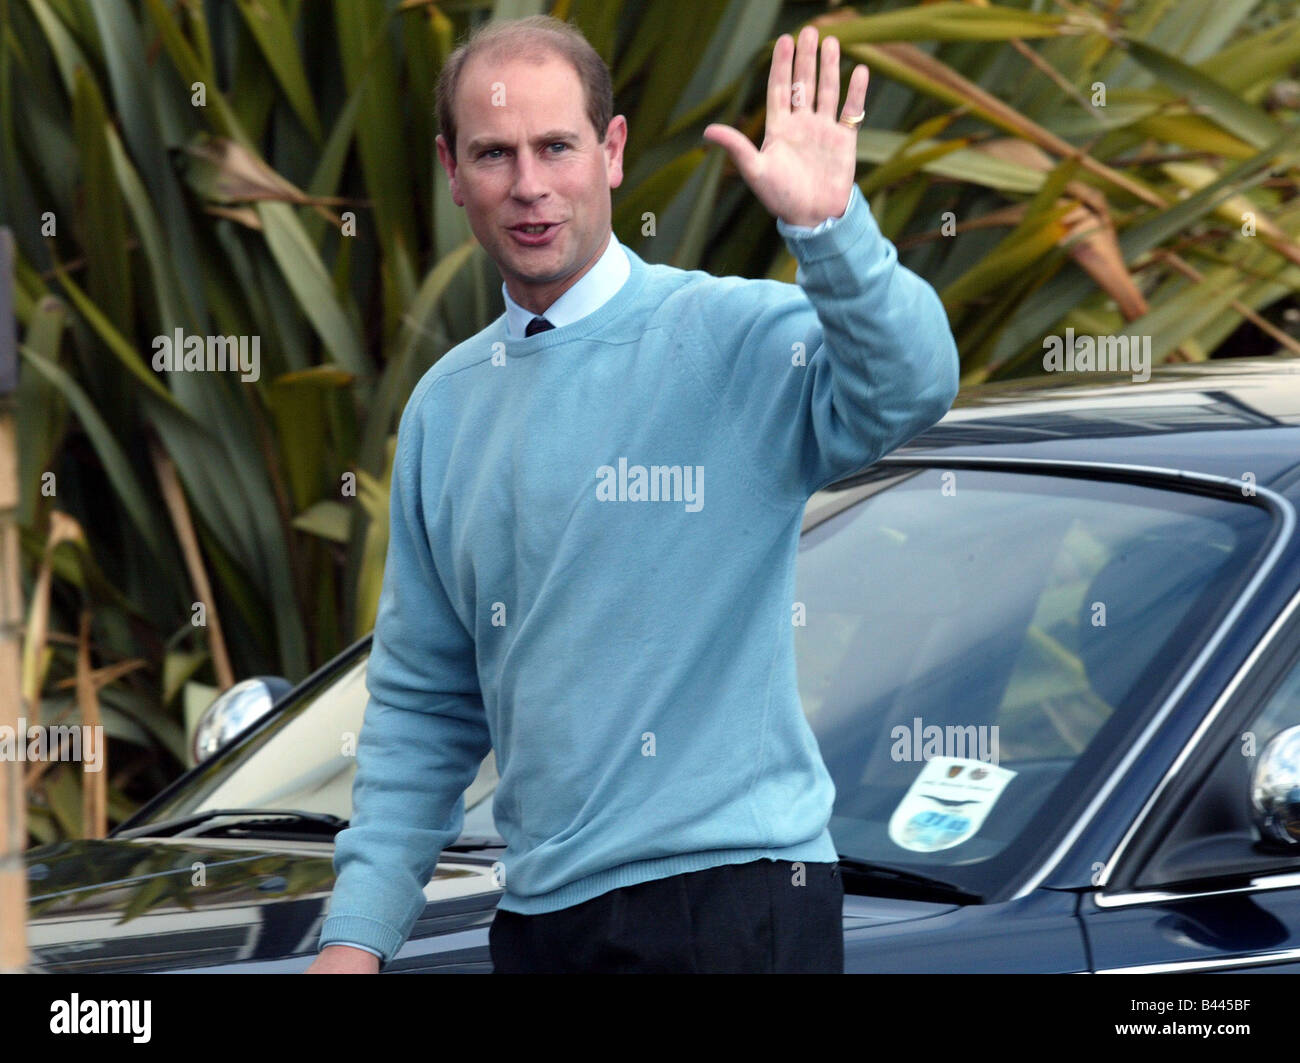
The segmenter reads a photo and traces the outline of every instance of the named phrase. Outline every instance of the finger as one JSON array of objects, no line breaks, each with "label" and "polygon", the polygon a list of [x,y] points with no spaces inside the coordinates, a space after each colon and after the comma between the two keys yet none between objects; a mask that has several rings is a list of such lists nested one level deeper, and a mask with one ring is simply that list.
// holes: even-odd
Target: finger
[{"label": "finger", "polygon": [[789,112],[789,103],[791,88],[791,63],[794,50],[794,39],[788,34],[782,34],[777,40],[774,50],[769,74],[767,98],[767,115],[770,122]]},{"label": "finger", "polygon": [[838,39],[828,35],[822,43],[821,54],[821,64],[817,94],[817,113],[834,121],[839,100],[840,79],[839,68],[840,49]]},{"label": "finger", "polygon": [[730,126],[715,123],[707,126],[703,132],[703,138],[721,147],[728,153],[739,172],[747,181],[754,171],[754,166],[759,154],[750,139],[741,132]]},{"label": "finger", "polygon": [[869,69],[864,65],[859,64],[854,69],[850,78],[844,107],[842,115],[846,117],[860,115],[865,113],[865,100],[869,79]]},{"label": "finger", "polygon": [[795,54],[794,69],[794,81],[791,88],[791,112],[803,109],[811,110],[816,83],[816,69],[818,33],[814,27],[806,25],[799,35]]}]

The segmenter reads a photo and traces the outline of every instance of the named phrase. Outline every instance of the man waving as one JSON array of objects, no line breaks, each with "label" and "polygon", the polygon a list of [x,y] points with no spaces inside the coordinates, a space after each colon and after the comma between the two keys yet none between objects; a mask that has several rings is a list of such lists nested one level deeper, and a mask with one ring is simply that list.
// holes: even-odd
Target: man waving
[{"label": "man waving", "polygon": [[813,492],[873,462],[940,419],[957,394],[959,358],[935,290],[899,263],[854,182],[856,132],[864,112],[868,70],[858,65],[839,107],[839,44],[813,30],[777,39],[768,83],[766,133],[760,149],[731,127],[709,125],[704,136],[727,151],[798,259],[798,284],[711,275],[647,262],[612,236],[610,191],[622,183],[626,120],[613,114],[609,71],[578,31],[547,16],[487,25],[451,56],[439,80],[440,159],[475,235],[502,273],[505,314],[445,354],[415,387],[401,419],[392,483],[390,544],[368,675],[351,825],[336,838],[337,882],[313,971],[375,971],[399,950],[424,906],[423,888],[464,822],[463,793],[491,748],[500,774],[492,811],[507,848],[499,864],[502,895],[489,938],[496,971],[843,971],[842,887],[828,825],[836,793],[798,699],[791,618],[795,561],[804,506]]}]

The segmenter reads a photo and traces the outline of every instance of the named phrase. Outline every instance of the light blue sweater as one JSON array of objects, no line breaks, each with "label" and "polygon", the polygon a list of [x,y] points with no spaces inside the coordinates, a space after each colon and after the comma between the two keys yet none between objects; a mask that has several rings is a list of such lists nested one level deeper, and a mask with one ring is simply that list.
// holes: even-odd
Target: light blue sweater
[{"label": "light blue sweater", "polygon": [[836,793],[798,699],[792,628],[795,563],[804,503],[817,490],[875,461],[942,417],[958,392],[958,356],[942,305],[930,284],[902,266],[856,188],[844,217],[822,231],[784,235],[799,264],[797,284],[712,275],[647,263],[628,248],[632,274],[605,305],[572,324],[515,341],[507,335],[504,316],[442,357],[419,381],[401,418],[391,492],[390,542],[367,679],[370,696],[359,741],[352,824],[336,837],[336,884],[319,943],[361,943],[389,960],[409,935],[442,849],[462,832],[465,790],[491,747],[500,775],[492,812],[508,847],[500,860],[501,908],[527,914],[558,910],[637,882],[751,860],[834,861],[837,852],[827,827]]}]

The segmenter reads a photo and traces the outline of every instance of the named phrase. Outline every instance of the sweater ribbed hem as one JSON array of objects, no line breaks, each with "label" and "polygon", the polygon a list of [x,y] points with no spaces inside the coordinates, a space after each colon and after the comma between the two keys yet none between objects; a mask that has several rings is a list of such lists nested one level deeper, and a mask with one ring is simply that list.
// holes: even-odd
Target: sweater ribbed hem
[{"label": "sweater ribbed hem", "polygon": [[[780,847],[708,850],[628,863],[577,880],[549,893],[528,897],[504,893],[498,904],[499,908],[524,914],[541,914],[574,906],[618,888],[715,867],[769,859],[777,861],[834,862],[839,858],[829,830],[825,828],[815,839],[789,846]],[[319,939],[319,949],[331,944],[362,944],[381,953],[381,965],[390,961],[405,940],[398,930],[379,920],[363,916],[340,914],[328,916],[323,923]]]},{"label": "sweater ribbed hem", "polygon": [[319,948],[332,944],[363,944],[376,950],[383,958],[381,962],[387,962],[401,946],[405,940],[398,930],[381,921],[362,916],[340,914],[328,916],[324,921],[319,940]]},{"label": "sweater ribbed hem", "polygon": [[531,896],[520,896],[506,892],[498,903],[498,908],[522,914],[541,914],[574,906],[615,889],[649,881],[725,865],[745,863],[764,858],[778,861],[833,862],[839,858],[828,828],[814,839],[786,847],[707,850],[642,861],[635,861],[584,877],[548,893]]}]

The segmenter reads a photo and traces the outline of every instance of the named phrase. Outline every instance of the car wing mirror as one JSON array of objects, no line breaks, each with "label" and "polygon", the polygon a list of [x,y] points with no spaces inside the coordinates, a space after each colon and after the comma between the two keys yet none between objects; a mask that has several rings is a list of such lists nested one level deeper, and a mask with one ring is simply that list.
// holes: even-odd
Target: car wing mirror
[{"label": "car wing mirror", "polygon": [[209,757],[230,740],[247,731],[273,708],[276,702],[293,688],[286,679],[274,676],[260,676],[238,682],[218,696],[200,717],[193,736],[191,751],[196,764]]},{"label": "car wing mirror", "polygon": [[1265,745],[1252,772],[1250,794],[1253,817],[1262,837],[1275,846],[1294,848],[1300,846],[1300,726],[1293,726],[1280,731]]}]

